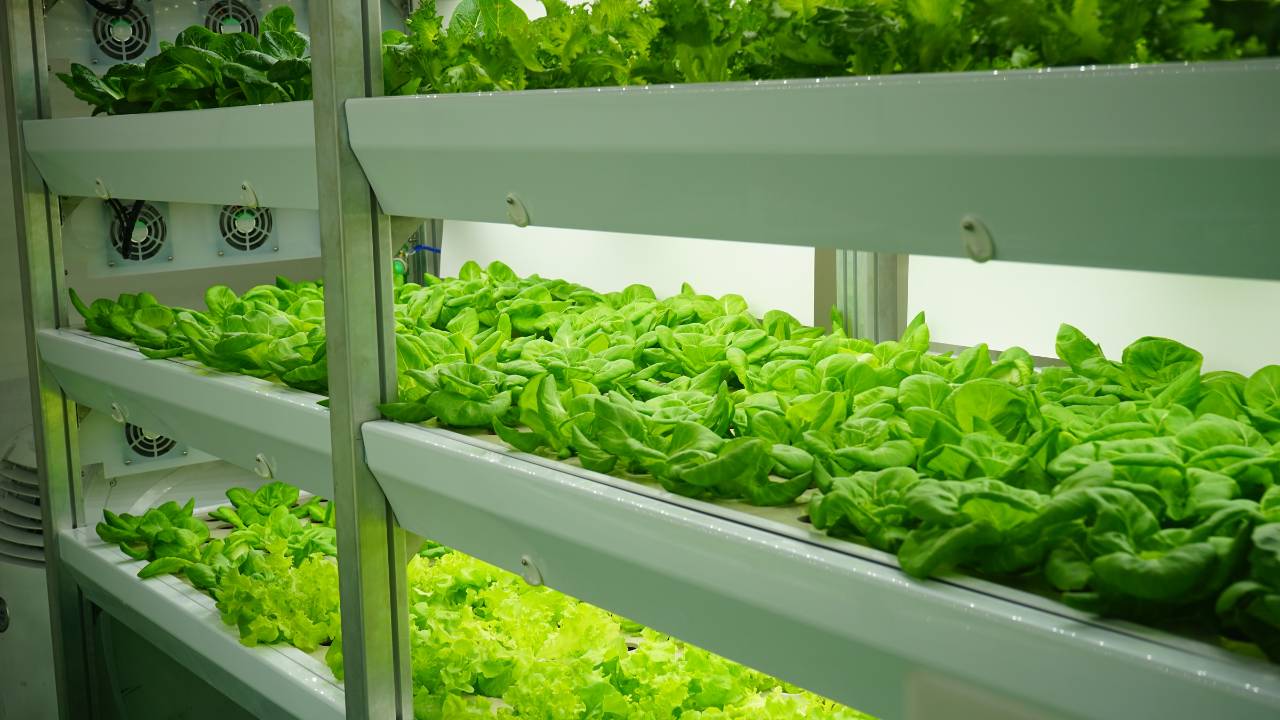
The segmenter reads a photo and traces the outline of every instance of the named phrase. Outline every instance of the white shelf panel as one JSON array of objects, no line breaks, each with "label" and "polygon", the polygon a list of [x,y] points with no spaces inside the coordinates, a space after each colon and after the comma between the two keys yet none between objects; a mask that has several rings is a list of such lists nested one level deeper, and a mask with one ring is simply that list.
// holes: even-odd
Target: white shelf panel
[{"label": "white shelf panel", "polygon": [[117,547],[102,542],[91,527],[63,531],[59,539],[60,557],[90,600],[259,717],[270,718],[298,717],[314,720],[345,718],[344,690],[321,660],[289,646],[247,647],[240,643],[235,629],[222,623],[212,599],[173,575],[141,580],[135,575],[146,563],[127,558]]},{"label": "white shelf panel", "polygon": [[1200,64],[517,92],[356,99],[346,103],[352,145],[386,212],[397,215],[508,223],[508,194],[518,197],[533,225],[963,257],[962,219],[977,216],[994,238],[995,257],[1004,260],[1280,279],[1280,245],[1273,241],[1280,210],[1272,198],[1280,151],[1280,61]]},{"label": "white shelf panel", "polygon": [[94,336],[79,330],[41,330],[37,335],[40,356],[65,392],[76,402],[111,415],[115,406],[128,422],[179,441],[241,467],[256,471],[259,453],[266,459],[274,477],[325,497],[332,497],[329,412],[318,403],[323,397],[259,379],[213,371],[191,360],[148,360],[130,344]]},{"label": "white shelf panel", "polygon": [[812,541],[764,529],[747,517],[735,522],[728,511],[700,512],[688,503],[666,501],[655,491],[631,492],[624,481],[505,451],[481,440],[442,430],[385,422],[364,425],[367,460],[405,528],[513,571],[528,572],[521,559],[527,559],[548,585],[882,717],[919,717],[918,710],[954,689],[988,717],[1193,717],[1274,718],[1280,711],[1280,668],[1193,642],[1161,642],[1157,635],[1092,621],[1069,611],[1053,612],[1049,601],[1017,602],[1020,593],[981,590],[990,584],[916,581],[873,555],[844,553],[814,535]]},{"label": "white shelf panel", "polygon": [[26,147],[49,188],[58,195],[99,197],[96,181],[100,180],[111,197],[121,199],[234,205],[247,205],[240,185],[248,180],[261,207],[318,209],[312,102],[308,101],[269,105],[104,117],[31,120],[23,124]]}]

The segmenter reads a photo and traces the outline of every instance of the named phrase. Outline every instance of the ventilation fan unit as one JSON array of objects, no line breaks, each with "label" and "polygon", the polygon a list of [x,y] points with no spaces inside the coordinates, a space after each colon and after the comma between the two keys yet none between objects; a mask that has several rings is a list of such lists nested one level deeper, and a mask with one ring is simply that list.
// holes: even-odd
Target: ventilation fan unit
[{"label": "ventilation fan unit", "polygon": [[173,439],[147,431],[133,424],[125,424],[124,437],[128,450],[143,459],[154,459],[165,455],[174,449],[177,444]]},{"label": "ventilation fan unit", "polygon": [[242,32],[257,36],[259,29],[259,17],[255,7],[248,3],[237,0],[212,0],[208,4],[203,23],[205,27],[216,33],[228,34]]},{"label": "ventilation fan unit", "polygon": [[104,5],[114,9],[109,12],[99,9],[93,11],[92,26],[92,37],[97,50],[106,62],[136,61],[152,53],[155,45],[155,23],[151,3],[140,0],[107,0]]},{"label": "ventilation fan unit", "polygon": [[43,540],[41,518],[40,493],[36,470],[4,460],[0,460],[0,557],[39,563],[44,563]]},{"label": "ventilation fan unit", "polygon": [[102,477],[117,478],[170,469],[208,462],[215,459],[176,439],[134,423],[120,424],[107,413],[91,411],[81,420],[79,438],[80,459],[83,467],[101,464]]},{"label": "ventilation fan unit", "polygon": [[223,206],[219,214],[218,225],[219,233],[225,245],[237,252],[252,252],[265,246],[271,235],[273,223],[271,210],[264,208],[252,208],[240,206]]},{"label": "ventilation fan unit", "polygon": [[[121,232],[122,217],[120,213],[114,213],[108,228],[108,236],[111,249],[108,265],[113,266],[120,264],[127,265],[147,262],[158,258],[171,261],[173,255],[166,250],[168,239],[167,225],[164,215],[158,207],[147,202],[141,208],[130,232],[126,233]],[[127,215],[132,203],[125,203],[123,215]]]}]

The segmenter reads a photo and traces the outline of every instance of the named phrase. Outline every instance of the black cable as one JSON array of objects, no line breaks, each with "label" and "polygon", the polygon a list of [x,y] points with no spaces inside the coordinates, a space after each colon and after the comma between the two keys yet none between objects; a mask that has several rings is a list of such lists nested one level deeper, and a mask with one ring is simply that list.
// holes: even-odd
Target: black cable
[{"label": "black cable", "polygon": [[120,7],[98,0],[84,0],[88,5],[103,14],[114,17],[123,17],[129,14],[134,8],[134,0],[124,0],[124,2]]},{"label": "black cable", "polygon": [[[107,202],[116,217],[118,228],[118,251],[123,259],[131,259],[142,260],[141,250],[136,247],[132,239],[133,230],[146,204],[144,200],[135,200],[127,211],[124,206],[119,200],[109,198]],[[138,255],[132,258],[131,255]]]}]

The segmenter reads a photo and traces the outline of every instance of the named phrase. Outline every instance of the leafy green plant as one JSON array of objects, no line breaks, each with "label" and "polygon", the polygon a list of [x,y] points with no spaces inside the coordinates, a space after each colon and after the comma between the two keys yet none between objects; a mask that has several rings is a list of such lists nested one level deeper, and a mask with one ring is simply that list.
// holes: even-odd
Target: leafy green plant
[{"label": "leafy green plant", "polygon": [[120,62],[100,77],[87,67],[73,62],[70,73],[57,74],[76,96],[93,107],[94,114],[123,114],[222,107],[311,99],[311,71],[309,37],[297,31],[292,8],[282,4],[265,15],[259,35],[241,33],[217,34],[198,24],[181,32],[172,43],[161,42],[159,52],[141,65]]},{"label": "leafy green plant", "polygon": [[[905,571],[923,577],[960,570],[1040,586],[1078,608],[1150,622],[1204,622],[1224,592],[1249,578],[1254,528],[1273,521],[1280,495],[1280,365],[1253,374],[1201,373],[1202,354],[1171,339],[1141,337],[1114,360],[1077,328],[1061,326],[1056,349],[1067,365],[1036,370],[1027,352],[1015,347],[994,358],[984,344],[952,354],[931,354],[924,316],[912,320],[899,340],[874,343],[835,332],[825,333],[776,310],[755,317],[739,295],[705,296],[686,285],[678,295],[660,299],[644,285],[604,294],[562,280],[519,276],[501,262],[482,268],[471,262],[455,277],[401,285],[394,289],[399,399],[381,408],[388,419],[491,432],[517,451],[576,461],[589,470],[645,480],[688,497],[807,508],[814,528],[896,554]],[[135,341],[151,356],[184,355],[223,369],[279,380],[306,389],[323,389],[323,304],[318,286],[281,280],[238,296],[223,286],[209,289],[206,312],[166,308],[145,293],[78,305],[92,331]],[[1269,646],[1258,591],[1242,594],[1237,586],[1215,629]],[[267,486],[264,498],[237,495],[219,517],[239,528],[268,523],[273,506],[296,501]],[[290,535],[295,559],[311,552],[302,535]],[[322,522],[320,505],[289,511]]]},{"label": "leafy green plant", "polygon": [[[752,718],[856,720],[867,716],[546,588],[529,586],[516,576],[429,541],[408,565],[411,654],[415,718],[441,720],[464,717],[535,718]],[[223,506],[210,514],[212,519],[230,521],[236,528],[226,537],[209,537],[184,545],[186,579],[213,596],[223,621],[235,627],[245,645],[285,643],[311,653],[326,644],[325,661],[340,680],[343,674],[338,577],[331,546],[297,552],[297,538],[318,527],[331,531],[331,504],[314,498],[298,505],[298,488],[275,481],[254,492],[241,488],[227,490],[235,509]],[[191,516],[193,502],[184,507],[168,502],[138,518],[108,513],[98,531],[134,556],[144,555],[134,526],[161,523],[160,516],[187,525],[204,522]],[[302,518],[322,518],[308,524]]]},{"label": "leafy green plant", "polygon": [[[647,0],[600,0],[589,5],[570,5],[561,0],[543,0],[545,16],[531,20],[512,0],[462,0],[446,23],[429,0],[406,20],[407,33],[391,29],[381,37],[386,95],[609,86],[1020,68],[1043,66],[1220,59],[1275,53],[1275,32],[1242,22],[1240,13],[1222,8],[1242,3],[1214,2],[1210,19],[1220,18],[1241,36],[1206,19],[1207,0],[1054,0],[1045,4],[1018,0]],[[99,115],[220,107],[310,99],[311,85],[307,38],[295,30],[292,12],[282,5],[268,14],[259,37],[243,34],[217,35],[197,25],[186,30],[143,65],[117,64],[100,77],[81,64],[58,76]]]}]

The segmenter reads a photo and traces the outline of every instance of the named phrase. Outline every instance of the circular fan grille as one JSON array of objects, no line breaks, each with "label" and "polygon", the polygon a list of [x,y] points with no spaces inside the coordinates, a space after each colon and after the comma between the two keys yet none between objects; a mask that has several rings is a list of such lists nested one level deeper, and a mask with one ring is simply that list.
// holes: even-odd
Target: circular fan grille
[{"label": "circular fan grille", "polygon": [[138,455],[149,458],[159,457],[167,453],[176,446],[176,442],[169,438],[146,431],[134,424],[127,424],[125,428],[125,440],[131,450]]},{"label": "circular fan grille", "polygon": [[95,43],[102,52],[112,58],[125,61],[133,60],[142,56],[150,47],[152,30],[150,20],[144,12],[135,6],[120,16],[114,16],[99,12],[95,13],[92,30]]},{"label": "circular fan grille", "polygon": [[234,249],[247,252],[261,247],[269,237],[272,227],[272,216],[270,210],[265,208],[251,208],[240,206],[223,206],[219,218],[219,230],[226,243]]},{"label": "circular fan grille", "polygon": [[4,461],[0,461],[0,556],[38,563],[44,562],[38,480],[35,471]]},{"label": "circular fan grille", "polygon": [[166,226],[163,216],[155,206],[146,203],[142,208],[132,234],[126,238],[121,237],[119,219],[113,219],[110,226],[110,239],[113,247],[122,259],[130,261],[141,261],[149,259],[158,254],[164,245],[166,237]]},{"label": "circular fan grille", "polygon": [[235,0],[215,0],[205,17],[204,23],[205,27],[215,32],[225,34],[241,32],[257,35],[259,28],[259,22],[255,13],[243,4]]}]

